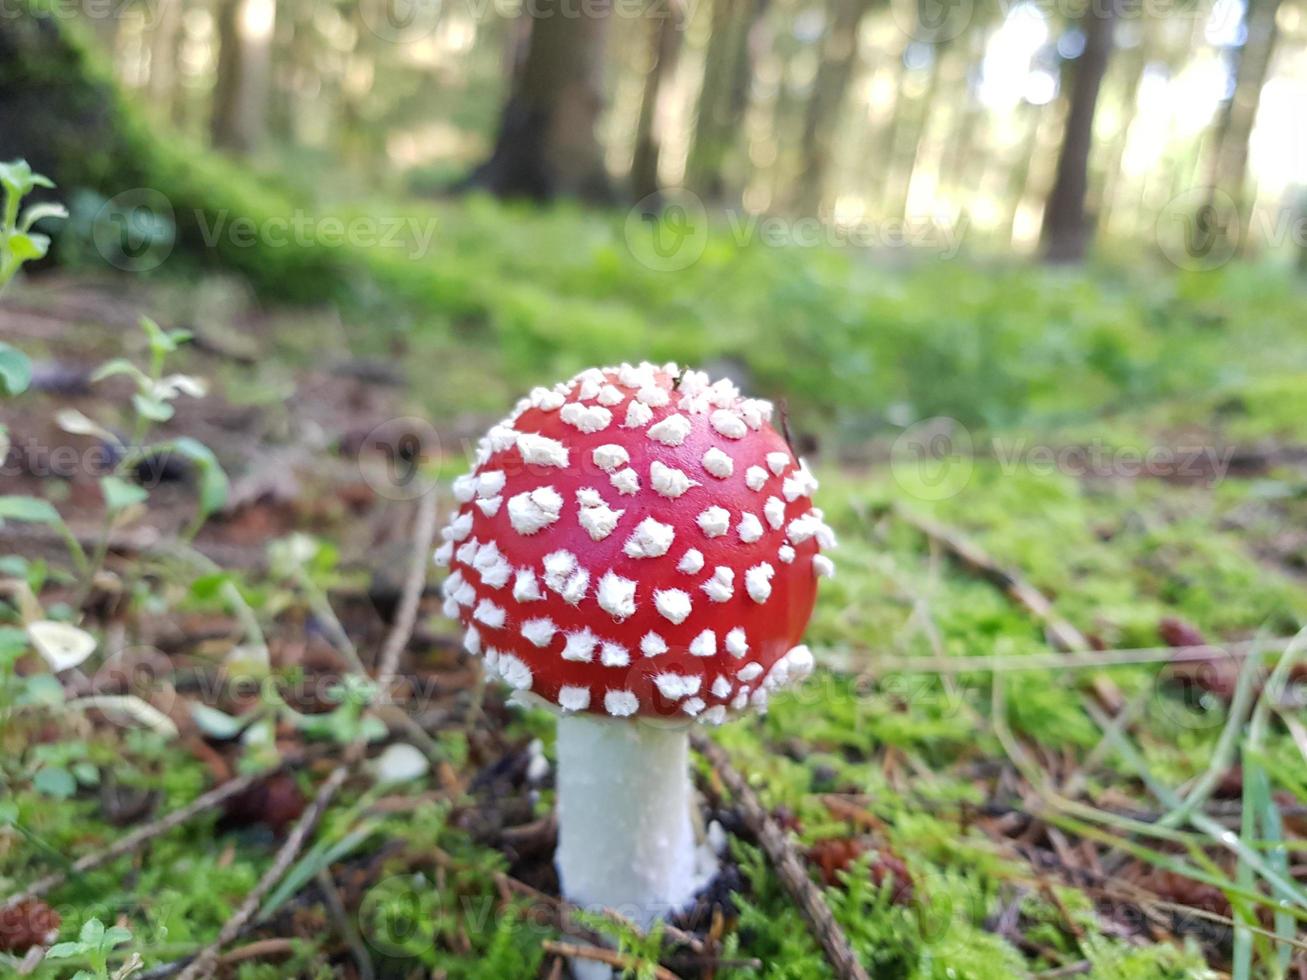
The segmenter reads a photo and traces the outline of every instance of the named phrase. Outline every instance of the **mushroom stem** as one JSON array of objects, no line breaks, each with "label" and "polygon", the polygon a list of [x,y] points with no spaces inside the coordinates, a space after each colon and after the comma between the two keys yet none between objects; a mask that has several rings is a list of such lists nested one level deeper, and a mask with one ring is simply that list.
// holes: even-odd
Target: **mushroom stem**
[{"label": "mushroom stem", "polygon": [[588,714],[560,716],[557,733],[559,835],[556,862],[564,897],[581,906],[602,906],[616,910],[643,928],[686,907],[715,870],[710,849],[696,847],[691,811],[693,792],[689,774],[688,728],[684,725],[673,727],[636,719],[614,720]]}]

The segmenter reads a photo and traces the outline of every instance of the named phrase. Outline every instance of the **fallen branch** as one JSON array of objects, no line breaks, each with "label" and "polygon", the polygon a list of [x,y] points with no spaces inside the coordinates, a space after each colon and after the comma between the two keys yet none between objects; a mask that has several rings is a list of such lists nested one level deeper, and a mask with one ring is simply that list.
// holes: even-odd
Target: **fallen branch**
[{"label": "fallen branch", "polygon": [[697,733],[690,736],[695,750],[709,762],[717,776],[733,796],[745,824],[757,839],[775,868],[786,890],[797,904],[839,980],[870,980],[820,891],[809,877],[803,864],[784,832],[762,805],[745,780],[733,766],[725,752],[712,741]]},{"label": "fallen branch", "polygon": [[[605,964],[625,971],[638,972],[643,964],[637,958],[607,949],[549,940],[544,940],[541,945],[546,952],[561,957],[589,960]],[[681,980],[676,974],[660,965],[654,965],[653,976],[659,980]]]},{"label": "fallen branch", "polygon": [[[239,936],[256,914],[263,900],[288,872],[339,790],[366,750],[367,742],[359,737],[346,748],[345,757],[324,782],[277,853],[271,865],[212,942],[202,950],[180,975],[179,980],[200,980],[212,976],[222,948]],[[383,645],[378,661],[377,681],[383,692],[393,681],[401,652],[410,640],[415,623],[436,525],[436,498],[429,492],[419,502],[414,531],[414,547],[395,622]]]},{"label": "fallen branch", "polygon": [[78,859],[67,870],[56,872],[38,880],[21,892],[7,898],[0,907],[0,911],[7,910],[25,901],[42,896],[65,882],[70,876],[83,874],[135,851],[150,841],[178,827],[204,812],[245,791],[261,776],[242,776],[225,782],[183,806],[117,840],[106,848]]},{"label": "fallen branch", "polygon": [[1003,567],[975,543],[949,527],[925,517],[896,506],[893,510],[894,514],[941,547],[971,571],[999,587],[1045,626],[1054,646],[1060,650],[1078,653],[1092,651],[1092,645],[1080,630],[1057,613],[1049,599],[1017,573]]}]

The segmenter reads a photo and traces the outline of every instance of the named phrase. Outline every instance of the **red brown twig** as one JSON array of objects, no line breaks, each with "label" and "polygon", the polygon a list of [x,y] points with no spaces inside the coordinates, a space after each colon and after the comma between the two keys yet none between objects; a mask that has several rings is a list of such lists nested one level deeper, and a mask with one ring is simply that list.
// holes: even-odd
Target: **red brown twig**
[{"label": "red brown twig", "polygon": [[822,948],[833,971],[840,980],[870,980],[819,889],[809,877],[803,863],[784,832],[762,805],[745,780],[733,766],[723,750],[704,736],[695,734],[690,737],[696,751],[710,763],[715,773],[735,799],[744,823],[757,839],[775,868],[782,883],[797,905]]},{"label": "red brown twig", "polygon": [[[179,980],[199,980],[212,976],[222,948],[239,936],[257,912],[264,898],[288,872],[335,796],[366,749],[366,742],[359,738],[348,746],[343,760],[321,785],[313,801],[300,817],[291,833],[278,851],[271,865],[212,942],[202,950],[180,974]],[[395,622],[384,643],[377,661],[377,682],[384,696],[394,679],[400,655],[411,637],[414,628],[436,525],[436,499],[433,492],[420,498],[414,530],[414,547]]]}]

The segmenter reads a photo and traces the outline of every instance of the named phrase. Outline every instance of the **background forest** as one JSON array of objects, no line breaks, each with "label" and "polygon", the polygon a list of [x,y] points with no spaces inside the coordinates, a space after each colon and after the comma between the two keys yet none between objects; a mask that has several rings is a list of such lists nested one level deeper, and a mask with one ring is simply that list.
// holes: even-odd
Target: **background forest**
[{"label": "background forest", "polygon": [[[0,977],[561,978],[583,942],[626,976],[678,978],[1307,978],[1307,94],[1307,4],[1285,0],[0,0]],[[790,443],[822,480],[817,499],[841,542],[807,637],[818,671],[760,715],[702,731],[694,772],[723,874],[689,911],[650,931],[558,897],[553,719],[516,705],[441,613],[445,577],[429,557],[477,438],[527,391],[594,365],[646,360],[700,366],[778,404]],[[840,961],[795,894],[813,888],[865,974]]]}]

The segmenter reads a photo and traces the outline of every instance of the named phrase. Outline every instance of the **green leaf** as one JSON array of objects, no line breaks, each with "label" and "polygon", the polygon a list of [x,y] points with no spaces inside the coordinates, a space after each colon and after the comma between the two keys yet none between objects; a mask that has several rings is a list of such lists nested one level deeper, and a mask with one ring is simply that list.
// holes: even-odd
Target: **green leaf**
[{"label": "green leaf", "polygon": [[236,737],[245,726],[246,721],[199,702],[192,702],[190,706],[191,714],[197,725],[204,734],[219,740],[228,740]]},{"label": "green leaf", "polygon": [[199,471],[200,481],[199,489],[201,513],[206,516],[216,512],[226,505],[229,496],[230,484],[216,457],[208,447],[190,437],[182,437],[173,441],[170,446],[194,464]]},{"label": "green leaf", "polygon": [[27,496],[0,496],[0,520],[7,519],[28,523],[57,524],[61,523],[61,518],[57,510],[45,500]]},{"label": "green leaf", "polygon": [[212,601],[218,598],[225,584],[233,580],[227,572],[216,572],[206,575],[200,576],[192,582],[190,590],[193,598],[206,602]]},{"label": "green leaf", "polygon": [[113,926],[106,930],[99,945],[102,950],[109,951],[120,945],[131,941],[132,937],[130,930],[120,926]]},{"label": "green leaf", "polygon": [[173,333],[164,331],[151,318],[143,317],[139,322],[140,327],[146,334],[150,348],[155,353],[171,353],[177,349],[178,342]]},{"label": "green leaf", "polygon": [[42,234],[30,232],[15,232],[10,234],[7,240],[8,249],[12,255],[22,262],[43,258],[47,254],[50,243],[50,238]]},{"label": "green leaf", "polygon": [[79,940],[87,946],[98,947],[105,934],[105,928],[102,922],[97,918],[90,918],[83,926],[79,935]]},{"label": "green leaf", "polygon": [[65,219],[69,216],[66,208],[60,203],[47,202],[33,205],[24,211],[18,227],[22,231],[27,231],[37,222],[48,219]]},{"label": "green leaf", "polygon": [[172,418],[174,411],[173,407],[166,402],[152,396],[137,392],[132,398],[133,405],[140,415],[153,422],[165,422]]},{"label": "green leaf", "polygon": [[8,344],[0,340],[0,394],[15,396],[26,390],[31,381],[31,361],[25,354]]},{"label": "green leaf", "polygon": [[59,959],[70,958],[82,955],[84,951],[82,944],[79,942],[62,942],[50,947],[45,954],[45,959]]},{"label": "green leaf", "polygon": [[67,769],[60,767],[46,767],[37,772],[33,780],[33,787],[39,792],[46,796],[56,799],[64,800],[73,796],[77,788],[76,780]]},{"label": "green leaf", "polygon": [[100,481],[101,489],[106,507],[110,513],[117,513],[129,507],[145,502],[148,498],[148,493],[145,489],[114,476],[105,476]]},{"label": "green leaf", "polygon": [[129,375],[137,382],[139,387],[148,388],[151,383],[149,376],[135,364],[126,358],[115,358],[106,362],[93,372],[90,379],[93,383],[98,382],[117,375]]}]

